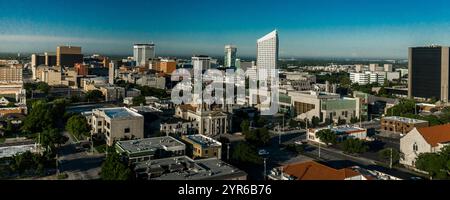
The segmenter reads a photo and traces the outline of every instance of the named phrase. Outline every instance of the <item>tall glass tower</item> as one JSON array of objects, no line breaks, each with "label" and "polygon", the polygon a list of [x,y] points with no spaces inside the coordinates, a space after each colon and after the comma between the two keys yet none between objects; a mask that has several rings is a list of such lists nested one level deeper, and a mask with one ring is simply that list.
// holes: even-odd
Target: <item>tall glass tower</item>
[{"label": "tall glass tower", "polygon": [[224,63],[224,67],[235,67],[236,65],[236,58],[237,48],[235,46],[231,45],[226,45],[225,48],[225,54]]}]

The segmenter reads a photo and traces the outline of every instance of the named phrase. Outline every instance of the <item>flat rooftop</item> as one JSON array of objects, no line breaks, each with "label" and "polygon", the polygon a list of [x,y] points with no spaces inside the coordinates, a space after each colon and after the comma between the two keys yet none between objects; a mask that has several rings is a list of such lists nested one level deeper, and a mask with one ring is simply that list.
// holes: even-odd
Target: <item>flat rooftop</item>
[{"label": "flat rooftop", "polygon": [[133,154],[147,152],[153,152],[158,150],[159,149],[163,149],[167,151],[174,151],[185,150],[185,144],[178,140],[174,138],[169,136],[168,136],[163,137],[147,138],[143,139],[126,141],[118,141],[116,145],[118,147],[123,151],[129,154]]},{"label": "flat rooftop", "polygon": [[211,138],[207,137],[203,135],[198,134],[196,135],[189,135],[185,136],[185,137],[193,142],[194,142],[201,145],[203,147],[219,147],[223,145],[219,142]]},{"label": "flat rooftop", "polygon": [[107,116],[112,119],[133,118],[131,117],[142,117],[141,115],[130,110],[126,108],[121,107],[119,108],[111,108],[99,109],[99,110],[104,112],[106,116]]},{"label": "flat rooftop", "polygon": [[409,118],[396,116],[391,116],[389,117],[384,117],[383,119],[385,120],[396,121],[404,123],[414,124],[423,123],[428,123],[428,121],[416,119]]},{"label": "flat rooftop", "polygon": [[151,180],[221,180],[238,177],[247,176],[247,174],[233,166],[222,161],[216,158],[212,158],[200,160],[194,160],[186,156],[179,156],[181,157],[176,157],[154,160],[138,163],[136,165],[135,170],[138,174],[141,173],[145,173],[149,175]]},{"label": "flat rooftop", "polygon": [[345,127],[337,127],[332,129],[334,132],[344,134],[342,133],[350,134],[355,133],[364,132],[367,130],[359,127],[347,126]]},{"label": "flat rooftop", "polygon": [[18,154],[24,153],[29,151],[32,152],[36,152],[36,151],[38,147],[36,144],[22,144],[24,145],[8,146],[0,146],[0,158],[6,158],[11,157]]},{"label": "flat rooftop", "polygon": [[135,112],[144,113],[161,113],[163,112],[159,109],[151,106],[135,106],[137,107],[132,107],[131,110]]}]

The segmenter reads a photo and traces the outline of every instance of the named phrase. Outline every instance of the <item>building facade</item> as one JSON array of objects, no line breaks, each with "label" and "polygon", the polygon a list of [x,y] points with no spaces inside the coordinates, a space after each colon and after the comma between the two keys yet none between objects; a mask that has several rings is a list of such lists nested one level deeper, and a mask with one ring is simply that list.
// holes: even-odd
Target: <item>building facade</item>
[{"label": "building facade", "polygon": [[144,138],[144,117],[141,115],[127,108],[115,108],[95,109],[91,112],[83,114],[87,117],[88,123],[92,126],[91,134],[105,139],[108,146],[112,146],[115,141],[126,139],[140,139]]},{"label": "building facade", "polygon": [[392,117],[385,117],[381,119],[381,130],[388,132],[392,132],[405,135],[407,134],[415,128],[429,127],[429,122],[424,120],[420,120],[402,117],[394,116],[390,116]]},{"label": "building facade", "polygon": [[133,52],[134,57],[134,61],[136,61],[136,65],[139,66],[148,66],[149,64],[149,60],[155,58],[155,45],[153,44],[135,44],[133,48],[134,48],[134,54]]},{"label": "building facade", "polygon": [[230,45],[226,45],[225,48],[224,66],[225,67],[229,68],[230,67],[234,67],[236,66],[236,62],[237,56],[236,57],[237,51],[237,50],[236,46]]},{"label": "building facade", "polygon": [[184,135],[182,138],[183,141],[188,144],[188,148],[191,153],[192,153],[192,157],[195,159],[200,158],[211,158],[215,157],[216,158],[221,159],[222,155],[222,143],[219,142],[209,137],[199,134],[195,135]]},{"label": "building facade", "polygon": [[267,77],[273,77],[278,74],[273,74],[275,73],[275,69],[277,69],[279,56],[279,43],[278,32],[279,31],[275,30],[274,31],[268,34],[261,38],[257,41],[257,68],[258,70],[263,69],[268,73]]},{"label": "building facade", "polygon": [[83,63],[83,55],[81,52],[82,48],[81,47],[69,46],[59,46],[57,47],[56,58],[56,65],[62,67],[73,67],[78,63]]},{"label": "building facade", "polygon": [[400,163],[406,166],[410,167],[415,168],[416,159],[420,154],[425,153],[436,153],[440,151],[443,147],[447,146],[450,142],[450,125],[449,124],[445,125],[421,128],[415,128],[408,133],[405,137],[401,138],[400,143],[400,150],[403,155],[400,160]]}]

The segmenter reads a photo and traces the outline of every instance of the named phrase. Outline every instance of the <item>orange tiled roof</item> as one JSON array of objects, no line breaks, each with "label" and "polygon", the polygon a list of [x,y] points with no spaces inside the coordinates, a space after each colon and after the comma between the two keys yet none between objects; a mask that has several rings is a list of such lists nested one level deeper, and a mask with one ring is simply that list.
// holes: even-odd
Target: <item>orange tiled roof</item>
[{"label": "orange tiled roof", "polygon": [[438,146],[439,143],[443,143],[450,142],[450,123],[445,125],[434,126],[430,127],[420,128],[417,129],[418,131],[431,146],[434,147]]},{"label": "orange tiled roof", "polygon": [[348,178],[357,176],[361,174],[349,168],[343,169],[338,170],[321,164],[313,161],[298,163],[296,164],[288,165],[283,168],[283,172],[292,176],[296,177],[297,180],[344,180]]}]

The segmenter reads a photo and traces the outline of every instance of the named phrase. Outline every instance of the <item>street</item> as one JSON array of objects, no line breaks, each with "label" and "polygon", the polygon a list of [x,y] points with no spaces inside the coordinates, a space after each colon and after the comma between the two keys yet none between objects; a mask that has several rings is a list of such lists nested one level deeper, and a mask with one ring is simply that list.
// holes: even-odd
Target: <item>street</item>
[{"label": "street", "polygon": [[93,153],[86,151],[77,152],[76,147],[76,143],[71,136],[71,135],[66,132],[62,133],[69,138],[66,144],[62,146],[59,152],[59,166],[60,173],[66,173],[68,176],[67,180],[88,180],[99,179],[99,173],[101,169],[101,165],[105,157],[104,154]]}]

